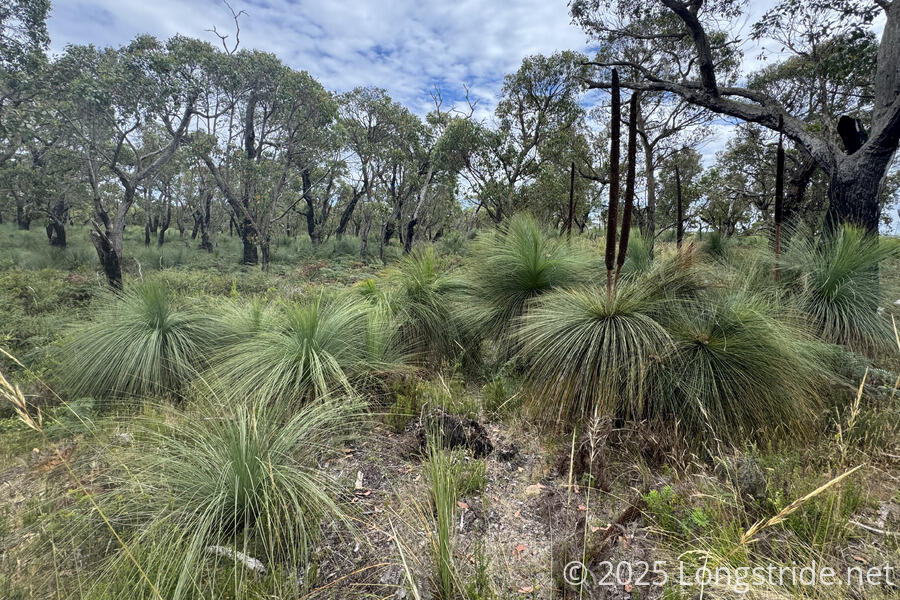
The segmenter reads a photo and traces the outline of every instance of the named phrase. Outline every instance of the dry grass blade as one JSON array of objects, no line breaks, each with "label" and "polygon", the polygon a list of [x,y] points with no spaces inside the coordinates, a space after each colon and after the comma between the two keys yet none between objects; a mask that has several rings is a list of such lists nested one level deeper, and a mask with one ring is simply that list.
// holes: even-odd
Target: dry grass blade
[{"label": "dry grass blade", "polygon": [[29,413],[27,402],[19,386],[11,384],[0,371],[0,395],[11,403],[19,419],[27,426],[35,431],[40,432],[42,427],[42,416],[40,410],[36,408],[34,417]]},{"label": "dry grass blade", "polygon": [[761,531],[765,529],[783,522],[786,518],[797,510],[807,502],[840,482],[861,468],[862,464],[855,467],[832,479],[806,495],[794,501],[768,520],[761,520],[757,522],[746,531],[741,537],[738,547],[741,547],[753,543],[758,540],[757,536]]},{"label": "dry grass blade", "polygon": [[[163,600],[157,588],[147,575],[141,565],[136,559],[128,546],[113,526],[104,512],[97,503],[92,493],[86,487],[72,468],[67,457],[60,452],[58,446],[54,446],[54,450],[61,463],[80,491],[83,493],[121,547],[129,560],[137,569],[141,577],[148,585],[153,595],[159,600]],[[42,435],[47,443],[47,439],[42,425],[42,421],[39,410],[37,419],[32,418],[27,409],[27,404],[21,391],[17,386],[12,386],[0,371],[0,395],[9,400],[13,405],[19,417],[30,427]],[[4,349],[0,349],[0,352],[20,366],[26,368],[23,364]]]}]

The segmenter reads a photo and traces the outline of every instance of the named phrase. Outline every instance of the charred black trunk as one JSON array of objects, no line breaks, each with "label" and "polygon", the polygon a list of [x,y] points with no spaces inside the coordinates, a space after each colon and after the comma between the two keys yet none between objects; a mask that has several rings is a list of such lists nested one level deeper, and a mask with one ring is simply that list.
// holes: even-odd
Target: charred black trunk
[{"label": "charred black trunk", "polygon": [[403,247],[403,251],[406,255],[411,251],[414,237],[415,229],[417,222],[417,218],[413,218],[408,222],[407,227],[406,235],[405,237]]},{"label": "charred black trunk", "polygon": [[313,246],[318,246],[321,242],[321,233],[317,226],[315,212],[315,203],[312,194],[312,185],[309,169],[303,169],[301,173],[302,189],[303,199],[306,205],[306,210],[305,215],[307,226],[307,231]]},{"label": "charred black trunk", "polygon": [[356,206],[364,191],[359,192],[354,192],[350,200],[341,215],[338,226],[335,231],[335,234],[339,237],[343,235],[353,215]]},{"label": "charred black trunk", "polygon": [[165,218],[161,222],[159,226],[158,243],[158,247],[162,247],[165,241],[165,236],[166,232],[170,225],[171,219],[171,205],[167,205]]},{"label": "charred black trunk", "polygon": [[16,218],[17,228],[20,230],[30,230],[30,224],[31,220],[29,215],[23,206],[17,204],[16,209]]},{"label": "charred black trunk", "polygon": [[90,232],[90,238],[97,252],[99,260],[107,279],[108,284],[114,289],[118,290],[122,290],[122,280],[121,259],[107,233],[98,228]]},{"label": "charred black trunk", "polygon": [[67,235],[66,226],[68,219],[69,208],[67,203],[63,200],[59,200],[53,204],[50,210],[50,220],[47,226],[47,233],[49,240],[50,246],[63,248],[67,246]]},{"label": "charred black trunk", "polygon": [[893,155],[866,156],[856,152],[868,141],[868,136],[860,120],[842,116],[838,124],[838,131],[847,152],[846,156],[840,157],[831,173],[828,190],[829,207],[826,213],[825,224],[826,231],[832,231],[844,223],[853,223],[864,229],[868,233],[877,235],[880,215],[879,192],[884,173]]},{"label": "charred black trunk", "polygon": [[637,92],[633,92],[630,101],[629,126],[627,148],[627,163],[625,197],[619,250],[616,265],[616,284],[621,270],[626,258],[630,234],[634,204],[636,169],[637,108],[639,101],[639,96]]},{"label": "charred black trunk", "polygon": [[259,259],[257,250],[256,235],[251,224],[245,222],[241,228],[240,235],[243,247],[242,258],[241,263],[245,265],[258,265]]},{"label": "charred black trunk", "polygon": [[213,247],[210,234],[211,212],[211,204],[212,194],[207,191],[203,196],[203,213],[198,213],[200,228],[201,242],[199,248],[212,253]]},{"label": "charred black trunk", "polygon": [[610,175],[608,212],[605,254],[605,264],[607,271],[607,293],[612,294],[613,272],[616,256],[616,230],[618,223],[619,179],[620,143],[620,126],[621,110],[618,71],[614,68],[612,72],[611,103],[610,141]]}]

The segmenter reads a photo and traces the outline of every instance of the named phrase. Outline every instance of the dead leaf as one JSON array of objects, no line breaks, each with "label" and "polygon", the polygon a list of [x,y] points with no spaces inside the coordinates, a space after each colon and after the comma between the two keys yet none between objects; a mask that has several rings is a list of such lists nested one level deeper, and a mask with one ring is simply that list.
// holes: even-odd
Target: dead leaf
[{"label": "dead leaf", "polygon": [[527,550],[527,546],[521,543],[520,543],[515,547],[514,551],[514,555],[518,561],[521,559],[521,554]]},{"label": "dead leaf", "polygon": [[461,509],[465,510],[469,508],[469,505],[466,503],[462,501],[457,501],[457,506]]},{"label": "dead leaf", "polygon": [[586,511],[588,510],[587,506],[586,506],[582,504],[578,506],[578,510],[581,511]]},{"label": "dead leaf", "polygon": [[528,594],[533,593],[535,587],[531,586],[526,586],[518,589],[518,593],[524,594]]}]

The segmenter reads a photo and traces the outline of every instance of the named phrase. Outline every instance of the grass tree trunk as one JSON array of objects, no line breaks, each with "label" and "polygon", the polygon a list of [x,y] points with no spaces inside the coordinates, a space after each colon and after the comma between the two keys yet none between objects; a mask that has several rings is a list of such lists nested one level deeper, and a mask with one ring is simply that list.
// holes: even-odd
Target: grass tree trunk
[{"label": "grass tree trunk", "polygon": [[622,221],[622,226],[616,270],[615,280],[617,284],[622,266],[625,262],[630,234],[634,202],[636,171],[637,112],[639,103],[639,97],[638,92],[633,92],[630,99],[626,178],[625,199]]},{"label": "grass tree trunk", "polygon": [[620,157],[620,130],[621,106],[618,70],[612,68],[610,146],[610,174],[608,215],[606,236],[605,263],[607,271],[607,294],[611,295],[613,284],[613,270],[615,265],[616,231],[618,220],[619,179]]}]

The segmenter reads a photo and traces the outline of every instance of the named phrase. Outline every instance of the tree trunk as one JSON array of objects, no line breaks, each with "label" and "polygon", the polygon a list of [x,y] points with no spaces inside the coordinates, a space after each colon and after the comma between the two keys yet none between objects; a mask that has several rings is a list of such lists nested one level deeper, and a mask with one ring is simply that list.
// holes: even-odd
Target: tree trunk
[{"label": "tree trunk", "polygon": [[165,241],[165,236],[166,232],[169,227],[171,220],[171,204],[167,204],[165,218],[161,222],[159,226],[158,243],[158,247],[162,247]]},{"label": "tree trunk", "polygon": [[364,191],[364,189],[358,192],[354,191],[350,200],[341,215],[338,226],[335,231],[335,235],[339,237],[343,235],[350,221],[356,206]]},{"label": "tree trunk", "polygon": [[[639,92],[631,92],[627,148],[627,163],[625,197],[618,256],[617,256],[615,281],[617,284],[621,270],[626,258],[630,234],[635,191],[636,167],[637,114],[639,102]],[[573,164],[573,182],[574,180],[574,162]]]},{"label": "tree trunk", "polygon": [[853,223],[863,228],[868,233],[877,235],[880,215],[880,208],[878,200],[879,192],[884,170],[874,169],[864,161],[849,156],[838,162],[830,178],[828,192],[829,204],[825,220],[825,231],[832,231],[842,223]]},{"label": "tree trunk", "polygon": [[90,232],[90,238],[96,250],[109,285],[116,290],[122,290],[122,276],[120,256],[116,252],[112,242],[106,233],[101,230],[95,225],[95,230]]},{"label": "tree trunk", "polygon": [[677,164],[675,164],[675,178],[676,210],[676,247],[680,249],[682,245],[684,234],[684,227],[683,223],[684,219],[683,208],[682,187],[679,168]]},{"label": "tree trunk", "polygon": [[211,206],[211,202],[212,194],[208,191],[203,194],[203,213],[199,215],[201,242],[198,248],[211,252],[213,251],[213,247],[210,236]]},{"label": "tree trunk", "polygon": [[259,261],[257,249],[257,236],[253,224],[248,221],[244,221],[240,228],[240,235],[243,246],[243,250],[241,263],[245,265],[256,265]]},{"label": "tree trunk", "polygon": [[69,206],[64,200],[60,199],[51,207],[50,216],[50,221],[47,227],[49,242],[51,246],[63,248],[67,246],[67,238],[66,225],[68,218]]},{"label": "tree trunk", "polygon": [[269,269],[270,247],[270,243],[268,238],[260,241],[261,269],[267,273]]},{"label": "tree trunk", "polygon": [[319,246],[321,242],[321,233],[317,226],[315,214],[315,203],[311,193],[311,181],[309,169],[303,169],[301,172],[302,192],[307,208],[305,216],[307,224],[307,229],[311,242],[314,247]]},{"label": "tree trunk", "polygon": [[372,223],[372,215],[370,211],[365,211],[359,233],[360,241],[360,260],[365,260],[368,242],[368,238]]},{"label": "tree trunk", "polygon": [[410,219],[407,225],[407,229],[403,247],[404,254],[408,254],[411,250],[414,237],[414,233],[417,222],[417,218],[414,217]]},{"label": "tree trunk", "polygon": [[613,270],[615,265],[616,251],[616,229],[618,224],[617,217],[619,194],[620,128],[621,109],[618,71],[614,68],[612,72],[611,103],[610,144],[610,173],[609,196],[605,254],[605,264],[607,271],[607,294],[610,295],[612,291]]},{"label": "tree trunk", "polygon": [[30,218],[27,213],[23,205],[17,203],[16,210],[16,216],[17,228],[20,230],[30,230]]},{"label": "tree trunk", "polygon": [[653,160],[653,149],[648,144],[644,144],[644,164],[646,183],[646,195],[645,228],[643,232],[652,254],[656,233],[656,187],[655,170]]}]

